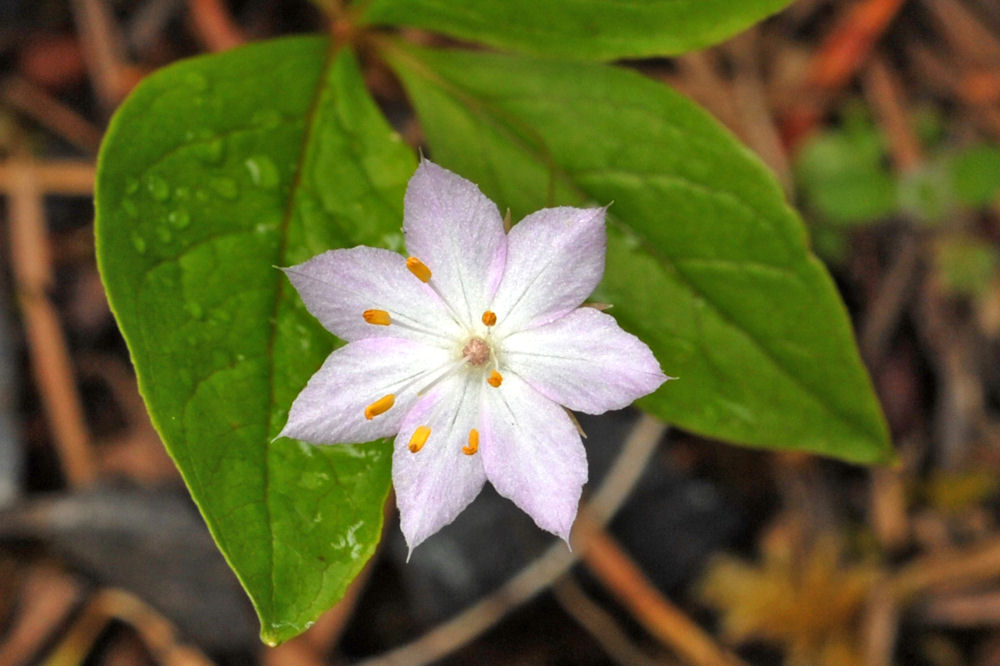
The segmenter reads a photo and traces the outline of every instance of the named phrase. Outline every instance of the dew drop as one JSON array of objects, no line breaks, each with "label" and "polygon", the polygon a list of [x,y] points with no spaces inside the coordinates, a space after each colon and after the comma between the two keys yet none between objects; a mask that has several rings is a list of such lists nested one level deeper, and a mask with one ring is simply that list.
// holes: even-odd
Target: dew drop
[{"label": "dew drop", "polygon": [[209,187],[220,196],[226,199],[235,199],[238,195],[238,185],[233,179],[221,177],[213,178],[209,181]]},{"label": "dew drop", "polygon": [[167,182],[162,177],[154,175],[149,175],[146,180],[146,185],[149,192],[156,201],[167,201],[170,197],[170,188]]},{"label": "dew drop", "polygon": [[190,315],[196,319],[201,319],[204,315],[203,307],[199,304],[190,300],[185,306],[185,308]]},{"label": "dew drop", "polygon": [[125,212],[131,217],[136,217],[138,213],[138,210],[135,202],[130,199],[124,199],[122,202],[122,207]]},{"label": "dew drop", "polygon": [[179,186],[174,191],[174,195],[177,199],[182,200],[187,200],[190,198],[191,194],[190,188],[183,186]]},{"label": "dew drop", "polygon": [[172,239],[172,231],[166,226],[162,225],[156,228],[156,235],[159,240],[164,243],[169,243]]},{"label": "dew drop", "polygon": [[147,248],[147,244],[145,240],[137,234],[132,234],[131,238],[133,247],[140,255],[144,254]]},{"label": "dew drop", "polygon": [[209,193],[204,189],[198,188],[200,189],[195,190],[194,197],[197,201],[201,203],[205,203],[209,201],[210,197]]},{"label": "dew drop", "polygon": [[278,171],[272,160],[265,156],[255,156],[247,159],[244,164],[249,172],[251,180],[254,185],[267,189],[271,189],[277,186],[279,182],[279,176]]},{"label": "dew drop", "polygon": [[223,160],[225,153],[225,144],[224,140],[220,138],[203,143],[196,144],[192,146],[192,151],[199,160],[208,165],[217,165]]},{"label": "dew drop", "polygon": [[169,223],[178,229],[182,229],[186,227],[190,224],[190,215],[185,209],[181,208],[169,213],[167,218]]},{"label": "dew drop", "polygon": [[137,179],[130,177],[128,177],[125,182],[125,190],[127,194],[133,194],[137,191],[139,187],[139,183]]}]

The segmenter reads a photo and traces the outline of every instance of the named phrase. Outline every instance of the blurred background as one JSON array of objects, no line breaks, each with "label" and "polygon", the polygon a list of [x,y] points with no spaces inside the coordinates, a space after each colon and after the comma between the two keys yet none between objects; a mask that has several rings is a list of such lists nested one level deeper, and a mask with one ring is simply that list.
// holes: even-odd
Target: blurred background
[{"label": "blurred background", "polygon": [[[92,191],[97,150],[111,114],[142,76],[177,59],[278,35],[326,29],[322,11],[305,0],[0,0],[0,664],[230,664],[447,663],[592,664],[988,665],[1000,663],[1000,3],[995,0],[802,0],[726,44],[678,58],[626,63],[699,101],[773,169],[810,227],[813,246],[837,280],[887,415],[902,463],[896,468],[867,469],[809,456],[753,451],[701,439],[630,412],[582,419],[592,470],[572,553],[535,528],[528,518],[489,490],[458,521],[417,550],[409,565],[390,500],[383,546],[344,599],[307,633],[273,650],[259,643],[252,607],[214,546],[145,413],[125,348],[106,303],[94,260]],[[378,61],[364,66],[369,87],[407,142],[418,148],[422,137],[398,85]],[[409,32],[421,43],[446,44],[432,34]]]}]

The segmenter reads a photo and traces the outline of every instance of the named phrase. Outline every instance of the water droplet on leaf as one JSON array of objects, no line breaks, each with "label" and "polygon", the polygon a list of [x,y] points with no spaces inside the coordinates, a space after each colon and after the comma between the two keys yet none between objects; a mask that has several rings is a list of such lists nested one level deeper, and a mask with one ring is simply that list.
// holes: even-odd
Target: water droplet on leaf
[{"label": "water droplet on leaf", "polygon": [[139,183],[137,179],[130,177],[128,177],[125,182],[125,191],[129,194],[133,194],[137,191],[139,187]]},{"label": "water droplet on leaf", "polygon": [[272,189],[278,185],[280,178],[278,171],[272,160],[265,156],[255,156],[245,160],[245,165],[250,174],[250,177],[253,184],[267,189]]},{"label": "water droplet on leaf", "polygon": [[190,223],[190,215],[186,210],[181,208],[173,211],[168,214],[168,222],[178,229],[186,228]]},{"label": "water droplet on leaf", "polygon": [[159,176],[151,175],[146,178],[146,185],[149,192],[154,199],[158,201],[165,201],[170,198],[170,188],[166,180]]},{"label": "water droplet on leaf", "polygon": [[220,138],[203,143],[196,144],[192,146],[192,150],[197,158],[205,164],[214,165],[219,164],[222,160],[225,154],[225,144],[224,140]]},{"label": "water droplet on leaf", "polygon": [[140,255],[145,253],[147,247],[147,243],[142,237],[137,234],[133,234],[131,238],[133,247]]},{"label": "water droplet on leaf", "polygon": [[209,180],[209,187],[220,196],[226,199],[235,199],[238,195],[238,185],[233,179],[220,177]]}]

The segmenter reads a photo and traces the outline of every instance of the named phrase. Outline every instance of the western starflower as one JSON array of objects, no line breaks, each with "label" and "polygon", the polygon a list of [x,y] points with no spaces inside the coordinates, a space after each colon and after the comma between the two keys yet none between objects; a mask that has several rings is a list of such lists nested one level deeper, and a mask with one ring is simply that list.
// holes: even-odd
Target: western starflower
[{"label": "western starflower", "polygon": [[411,550],[451,521],[478,495],[486,480],[533,518],[538,526],[568,540],[588,471],[585,451],[576,425],[565,408],[592,414],[622,408],[659,387],[667,379],[647,346],[598,309],[581,306],[602,278],[606,245],[605,208],[556,207],[530,214],[507,233],[497,207],[473,183],[425,159],[410,180],[404,200],[403,230],[409,258],[387,250],[362,246],[328,251],[285,271],[313,316],[347,344],[333,352],[294,401],[281,436],[323,444],[363,442],[395,435],[392,472],[402,531]]}]

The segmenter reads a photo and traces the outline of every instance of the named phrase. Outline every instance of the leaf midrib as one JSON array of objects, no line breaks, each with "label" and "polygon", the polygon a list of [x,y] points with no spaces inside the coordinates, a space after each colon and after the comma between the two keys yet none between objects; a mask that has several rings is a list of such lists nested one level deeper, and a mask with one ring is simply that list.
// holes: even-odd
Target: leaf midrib
[{"label": "leaf midrib", "polygon": [[[304,169],[315,126],[315,118],[327,84],[329,73],[340,50],[340,44],[332,39],[326,53],[326,59],[320,71],[315,92],[305,116],[305,126],[301,145],[284,212],[278,229],[279,241],[277,252],[278,264],[285,264],[290,222],[294,213],[298,192],[303,185]],[[268,375],[268,408],[265,414],[265,431],[270,437],[270,419],[276,404],[274,350],[277,334],[278,314],[287,288],[287,280],[282,272],[274,270],[275,282],[274,298],[268,323],[268,334],[266,352]],[[271,448],[269,439],[265,451],[265,463],[263,469],[264,505],[269,536],[268,563],[270,582],[270,615],[273,615],[276,605],[276,569],[275,565],[276,541],[271,504],[270,484],[271,480]]]}]

